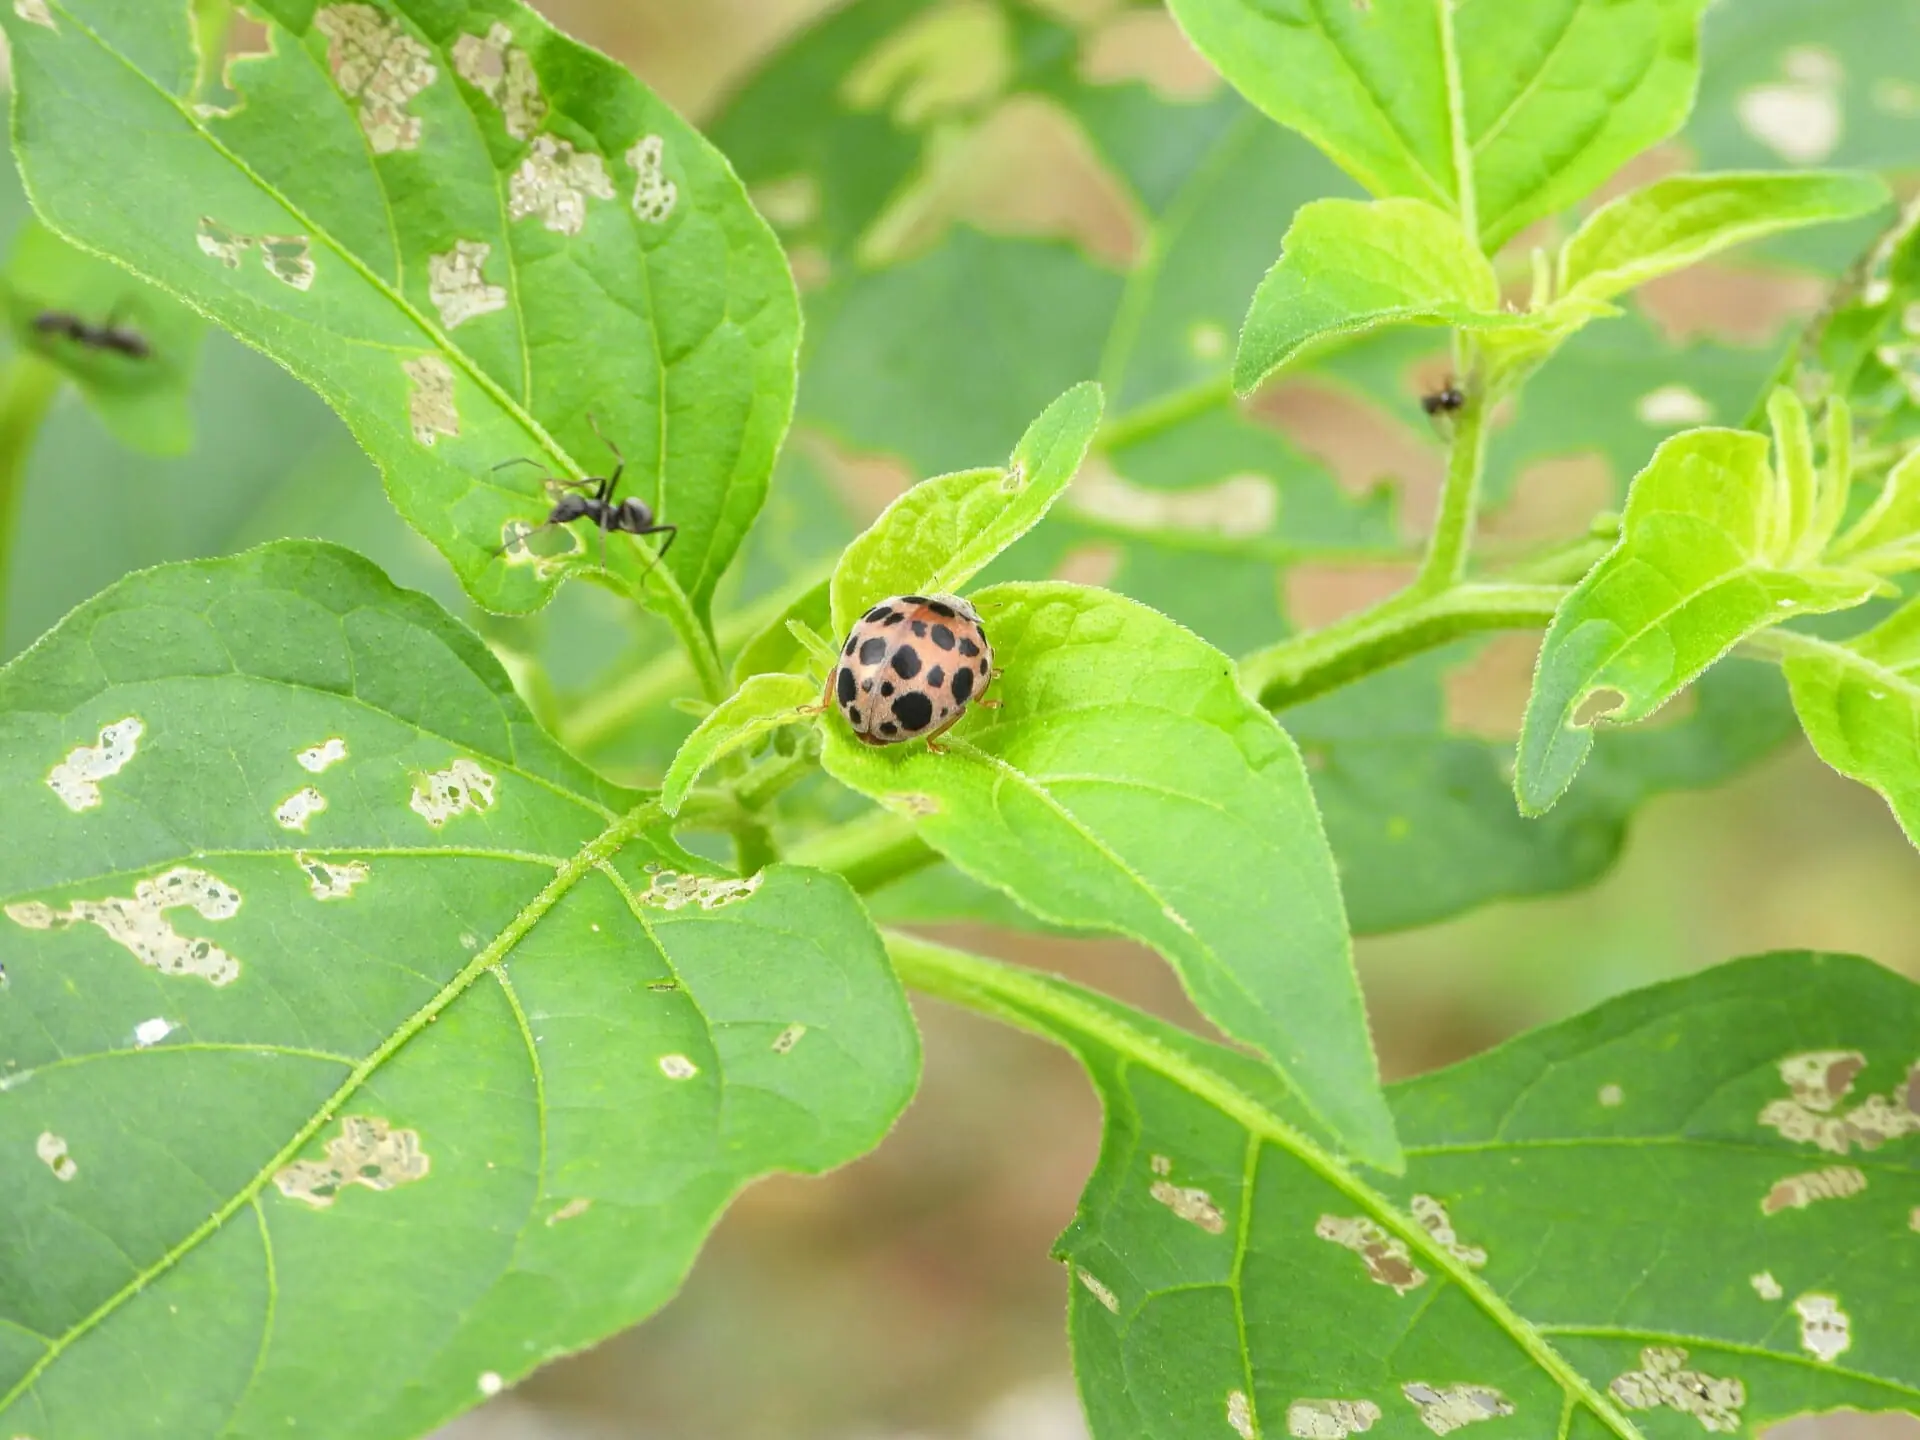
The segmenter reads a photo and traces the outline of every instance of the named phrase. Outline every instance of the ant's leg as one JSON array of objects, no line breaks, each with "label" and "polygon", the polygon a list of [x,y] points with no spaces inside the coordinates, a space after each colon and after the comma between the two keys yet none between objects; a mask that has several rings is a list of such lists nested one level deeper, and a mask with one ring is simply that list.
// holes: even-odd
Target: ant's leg
[{"label": "ant's leg", "polygon": [[646,527],[634,533],[642,535],[663,534],[667,536],[656,553],[656,559],[663,559],[677,535],[677,524],[663,523]]},{"label": "ant's leg", "polygon": [[490,467],[495,472],[516,464],[522,464],[541,468],[536,461],[525,457],[514,457]]},{"label": "ant's leg", "polygon": [[615,458],[618,466],[615,473],[616,479],[619,473],[619,469],[624,469],[624,456],[619,447],[606,437],[600,428],[595,417],[592,412],[587,412],[587,419],[596,436],[611,451]]}]

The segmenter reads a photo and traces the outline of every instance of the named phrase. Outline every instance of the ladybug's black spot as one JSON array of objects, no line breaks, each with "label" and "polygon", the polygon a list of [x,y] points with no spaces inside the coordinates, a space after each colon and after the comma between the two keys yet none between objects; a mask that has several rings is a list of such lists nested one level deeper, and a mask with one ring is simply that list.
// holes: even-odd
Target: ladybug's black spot
[{"label": "ladybug's black spot", "polygon": [[859,719],[859,714],[857,705],[849,704],[846,708],[848,719],[857,726]]},{"label": "ladybug's black spot", "polygon": [[955,701],[963,705],[967,702],[973,692],[973,672],[965,667],[955,671],[952,682],[951,692]]},{"label": "ladybug's black spot", "polygon": [[955,649],[956,639],[954,632],[947,626],[937,623],[932,626],[931,638],[936,645],[945,650]]},{"label": "ladybug's black spot", "polygon": [[884,638],[876,636],[865,640],[860,647],[859,658],[862,663],[869,665],[878,664],[885,656],[889,644]]},{"label": "ladybug's black spot", "polygon": [[929,600],[926,607],[937,615],[950,619],[956,617],[956,611],[950,606],[938,600]]},{"label": "ladybug's black spot", "polygon": [[909,732],[924,729],[933,718],[933,704],[929,697],[919,692],[911,692],[902,695],[893,701],[892,710],[894,716]]},{"label": "ladybug's black spot", "polygon": [[989,671],[989,663],[984,657],[979,661],[978,668],[979,673],[983,676],[987,675]]},{"label": "ladybug's black spot", "polygon": [[958,640],[959,651],[962,655],[969,658],[979,655],[979,647],[970,639],[963,635]]},{"label": "ladybug's black spot", "polygon": [[861,692],[870,694],[874,688],[874,682],[870,677],[861,682]]},{"label": "ladybug's black spot", "polygon": [[914,635],[918,637],[925,637],[928,632],[928,627],[927,622],[917,620],[911,622],[911,629]]},{"label": "ladybug's black spot", "polygon": [[854,652],[858,639],[857,634],[850,634],[843,650],[843,655],[850,655]]},{"label": "ladybug's black spot", "polygon": [[837,683],[837,693],[841,704],[848,704],[854,700],[856,693],[856,678],[851,668],[843,667],[839,672]]},{"label": "ladybug's black spot", "polygon": [[869,611],[864,618],[867,623],[885,623],[886,617],[891,613],[888,606],[884,603]]},{"label": "ladybug's black spot", "polygon": [[925,597],[914,595],[899,597],[900,602],[907,605],[927,606],[931,602]]},{"label": "ladybug's black spot", "polygon": [[880,623],[884,626],[890,626],[901,622],[905,617],[901,612],[893,611],[889,611]]},{"label": "ladybug's black spot", "polygon": [[911,679],[918,674],[921,668],[921,659],[916,649],[910,645],[902,645],[893,654],[891,663],[894,670],[904,679]]},{"label": "ladybug's black spot", "polygon": [[882,682],[881,691],[882,696],[890,696],[895,692],[895,687],[891,681]]},{"label": "ladybug's black spot", "polygon": [[893,736],[899,734],[899,726],[895,723],[891,721],[886,721],[881,724],[880,729],[883,734],[889,736]]},{"label": "ladybug's black spot", "polygon": [[925,685],[930,689],[939,689],[944,684],[945,674],[941,666],[935,665],[929,671],[926,678]]}]

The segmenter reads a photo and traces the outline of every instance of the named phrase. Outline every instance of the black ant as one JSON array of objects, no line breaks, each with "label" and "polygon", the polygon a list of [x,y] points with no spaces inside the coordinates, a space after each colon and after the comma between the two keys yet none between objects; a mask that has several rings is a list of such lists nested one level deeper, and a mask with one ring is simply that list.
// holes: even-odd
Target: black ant
[{"label": "black ant", "polygon": [[111,351],[135,360],[145,360],[152,356],[152,347],[146,338],[136,330],[117,324],[111,315],[105,324],[95,326],[73,313],[51,309],[40,312],[32,322],[34,330],[42,335],[59,336],[89,348]]},{"label": "black ant", "polygon": [[[664,557],[677,534],[676,524],[655,522],[653,512],[645,502],[632,497],[616,502],[612,499],[624,472],[624,456],[617,446],[605,437],[591,414],[587,421],[617,460],[610,476],[567,480],[549,475],[544,480],[548,488],[592,492],[591,494],[560,494],[540,529],[563,526],[582,518],[590,518],[601,532],[602,568],[606,568],[606,536],[611,531],[638,536],[661,534],[667,536],[654,556],[655,562]],[[514,464],[538,464],[518,456],[493,467],[496,471]],[[502,553],[515,543],[524,546],[530,532],[499,548],[495,553]]]},{"label": "black ant", "polygon": [[1420,404],[1427,416],[1433,418],[1456,413],[1465,407],[1467,398],[1454,381],[1448,380],[1440,388],[1421,397]]}]

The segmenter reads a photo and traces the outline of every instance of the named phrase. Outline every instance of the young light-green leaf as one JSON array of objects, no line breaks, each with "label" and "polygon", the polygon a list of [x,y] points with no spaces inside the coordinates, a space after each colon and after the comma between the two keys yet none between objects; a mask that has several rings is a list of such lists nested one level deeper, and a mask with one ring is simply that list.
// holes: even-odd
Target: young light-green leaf
[{"label": "young light-green leaf", "polygon": [[1026,429],[1004,469],[972,470],[925,480],[898,498],[842,555],[832,581],[833,628],[836,639],[870,606],[892,595],[953,593],[1041,519],[1075,475],[1099,425],[1104,399],[1098,384],[1084,381],[1058,398]]},{"label": "young light-green leaf", "polygon": [[1159,1436],[1416,1437],[1454,1432],[1579,1440],[1760,1433],[1779,1418],[1846,1407],[1920,1413],[1920,1352],[1912,1342],[1913,1217],[1920,1195],[1920,987],[1855,957],[1776,953],[1626,996],[1390,1092],[1409,1166],[1392,1182],[1338,1165],[1303,1131],[1290,1099],[1249,1059],[1066,983],[890,936],[895,959],[916,986],[995,1010],[1076,1050],[1100,1093],[1108,1117],[1100,1161],[1057,1252],[1071,1266],[1071,1331],[1080,1386],[1096,1440]]},{"label": "young light-green leaf", "polygon": [[1249,100],[1279,122],[1302,132],[1374,195],[1419,198],[1456,214],[1489,254],[1530,222],[1582,198],[1634,154],[1672,134],[1686,118],[1698,71],[1698,22],[1706,0],[1465,0],[1372,0],[1366,4],[1268,0],[1171,0],[1171,10],[1194,43]]},{"label": "young light-green leaf", "polygon": [[1244,395],[1316,341],[1393,324],[1447,325],[1467,330],[1526,325],[1526,317],[1501,311],[1500,287],[1492,267],[1451,214],[1421,200],[1393,199],[1368,202],[1332,199],[1309,203],[1298,212],[1282,243],[1282,255],[1259,285],[1243,325],[1233,371],[1234,388]]},{"label": "young light-green leaf", "polygon": [[148,454],[177,455],[193,444],[192,389],[196,376],[205,323],[171,297],[139,281],[106,260],[76,249],[36,220],[29,220],[16,238],[6,263],[5,288],[8,317],[15,346],[52,362],[67,375],[121,443]]},{"label": "young light-green leaf", "polygon": [[[700,608],[755,515],[792,405],[798,305],[783,255],[721,155],[620,66],[557,33],[527,7],[507,0],[458,16],[430,0],[266,5],[270,53],[236,62],[229,72],[242,101],[230,112],[207,112],[191,102],[195,64],[187,7],[140,0],[51,0],[2,13],[14,60],[13,136],[29,191],[43,218],[80,245],[106,252],[279,360],[335,406],[382,469],[396,507],[445,555],[480,604],[514,612],[539,606],[568,567],[600,563],[601,544],[585,527],[514,545],[553,505],[539,475],[606,475],[616,458],[594,435],[590,416],[629,459],[622,490],[680,529],[664,567]],[[614,536],[608,563],[635,584],[651,559],[645,545]]]},{"label": "young light-green leaf", "polygon": [[1241,694],[1231,661],[1190,633],[1136,602],[1099,590],[1056,584],[995,586],[973,597],[1004,673],[990,692],[1005,708],[970,711],[936,754],[919,744],[866,748],[829,712],[824,764],[838,779],[914,820],[923,839],[972,876],[1003,890],[1041,918],[1061,925],[1131,935],[1162,951],[1208,1018],[1269,1056],[1340,1143],[1372,1164],[1398,1166],[1352,963],[1336,875],[1298,751],[1271,717]]},{"label": "young light-green leaf", "polygon": [[[1881,582],[1864,572],[1795,564],[1789,556],[1812,520],[1810,468],[1801,486],[1792,477],[1812,462],[1790,444],[1778,470],[1768,464],[1768,441],[1760,435],[1726,429],[1698,429],[1673,437],[1660,446],[1629,492],[1620,542],[1564,600],[1544,640],[1519,743],[1514,789],[1525,812],[1543,812],[1564,793],[1593,744],[1592,725],[1599,718],[1625,724],[1651,715],[1743,637],[1794,616],[1848,608],[1870,597]],[[1589,699],[1610,691],[1613,702],[1594,714]]]},{"label": "young light-green leaf", "polygon": [[1835,770],[1873,788],[1885,798],[1910,839],[1920,846],[1920,602],[1911,603],[1867,633],[1843,645],[1802,638],[1783,664],[1798,717],[1817,753]]},{"label": "young light-green leaf", "polygon": [[298,1433],[361,1440],[420,1435],[537,1364],[638,1321],[670,1296],[729,1197],[756,1175],[842,1164],[875,1144],[913,1091],[918,1045],[900,990],[858,899],[836,878],[784,865],[745,881],[706,874],[673,846],[657,806],[599,781],[545,738],[478,637],[345,550],[283,542],[235,557],[137,573],[83,606],[0,675],[0,954],[0,1432],[41,1437]]},{"label": "young light-green leaf", "polygon": [[1858,217],[1889,203],[1889,191],[1879,177],[1859,172],[1748,173],[1674,176],[1615,199],[1592,214],[1564,246],[1559,261],[1560,291],[1605,300],[1658,276],[1687,267],[1716,252],[1781,231]]},{"label": "young light-green leaf", "polygon": [[661,784],[660,804],[669,816],[678,813],[693,782],[717,761],[783,727],[805,722],[812,717],[803,709],[820,698],[821,684],[800,675],[780,673],[752,675],[730,696],[704,718],[680,748]]},{"label": "young light-green leaf", "polygon": [[1920,445],[1914,445],[1891,470],[1878,497],[1857,522],[1835,541],[1829,552],[1833,560],[1881,573],[1896,573],[1920,567]]}]

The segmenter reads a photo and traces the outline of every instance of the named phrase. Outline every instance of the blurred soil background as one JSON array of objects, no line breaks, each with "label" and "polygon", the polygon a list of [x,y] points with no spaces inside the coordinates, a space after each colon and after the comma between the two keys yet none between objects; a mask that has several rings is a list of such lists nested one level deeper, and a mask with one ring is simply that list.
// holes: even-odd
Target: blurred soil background
[{"label": "blurred soil background", "polygon": [[[821,1181],[774,1179],[747,1192],[722,1222],[679,1298],[652,1322],[547,1370],[453,1428],[445,1440],[693,1440],[1076,1440],[1085,1433],[1073,1395],[1064,1322],[1067,1276],[1047,1255],[1098,1152],[1099,1109],[1073,1062],[1049,1046],[932,1002],[920,1002],[927,1080],[907,1117],[876,1154]],[[1359,961],[1383,1062],[1390,1079],[1438,1067],[1635,986],[1758,950],[1806,947],[1863,953],[1920,978],[1920,862],[1877,796],[1831,773],[1798,741],[1721,791],[1657,799],[1638,813],[1623,859],[1599,885],[1564,897],[1496,905],[1437,927],[1358,942]],[[620,59],[698,122],[757,61],[829,4],[815,0],[536,0],[551,20]],[[1818,301],[1804,281],[1717,267],[1666,283],[1656,301],[1670,333],[1719,331],[1750,340]],[[1040,940],[983,930],[953,931],[955,941],[1073,976],[1179,1018],[1193,1016],[1157,957],[1121,942]],[[1342,471],[1398,474],[1413,497],[1437,479],[1438,448],[1409,453],[1405,432],[1315,404],[1311,394],[1275,404],[1279,424]],[[1461,705],[1481,727],[1515,728],[1536,643],[1529,637],[1486,665]],[[1920,1440],[1920,1421],[1845,1415],[1775,1427],[1771,1440]],[[1571,514],[1577,527],[1600,502],[1574,466],[1520,488]],[[1372,598],[1328,575],[1296,605],[1321,623]],[[903,479],[843,466],[849,504],[873,513]],[[1100,214],[1083,213],[1081,236],[1098,240]],[[1535,527],[1513,506],[1505,523],[1514,532]],[[1657,154],[1634,169],[1667,168]]]}]

